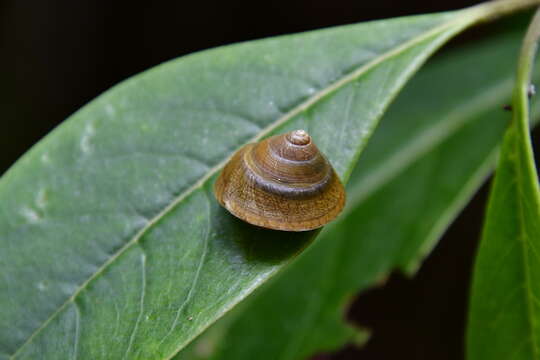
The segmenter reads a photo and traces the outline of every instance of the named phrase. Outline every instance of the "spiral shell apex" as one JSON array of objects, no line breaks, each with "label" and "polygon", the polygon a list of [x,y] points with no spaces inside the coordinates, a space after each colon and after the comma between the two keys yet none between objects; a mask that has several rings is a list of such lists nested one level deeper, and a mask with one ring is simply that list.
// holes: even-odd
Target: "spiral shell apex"
[{"label": "spiral shell apex", "polygon": [[251,224],[272,229],[290,231],[306,231],[321,227],[336,217],[343,209],[345,202],[345,192],[341,181],[328,161],[320,152],[307,132],[303,130],[298,130],[274,136],[255,144],[249,144],[240,149],[228,162],[214,185],[215,195],[220,204],[237,217]]}]

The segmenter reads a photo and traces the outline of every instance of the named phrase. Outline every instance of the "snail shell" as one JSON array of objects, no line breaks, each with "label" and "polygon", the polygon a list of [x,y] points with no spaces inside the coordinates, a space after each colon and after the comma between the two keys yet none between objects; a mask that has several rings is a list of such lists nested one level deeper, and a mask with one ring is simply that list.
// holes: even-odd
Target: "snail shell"
[{"label": "snail shell", "polygon": [[345,201],[345,192],[342,184],[334,170],[325,157],[321,154],[309,135],[303,130],[297,130],[288,133],[271,137],[257,144],[248,144],[235,153],[218,178],[214,186],[215,195],[220,204],[237,217],[249,223],[271,229],[291,231],[304,231],[319,228],[335,218],[342,211]]}]

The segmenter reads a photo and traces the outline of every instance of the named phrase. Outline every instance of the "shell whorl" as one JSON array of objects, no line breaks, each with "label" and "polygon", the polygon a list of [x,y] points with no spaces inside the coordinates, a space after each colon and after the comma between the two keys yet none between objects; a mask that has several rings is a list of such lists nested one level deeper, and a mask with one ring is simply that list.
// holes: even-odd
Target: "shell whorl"
[{"label": "shell whorl", "polygon": [[290,198],[298,198],[314,196],[321,192],[329,183],[333,173],[332,168],[305,131],[297,130],[282,136],[275,136],[249,147],[244,154],[244,164],[247,178],[257,186],[277,195],[281,195]]}]

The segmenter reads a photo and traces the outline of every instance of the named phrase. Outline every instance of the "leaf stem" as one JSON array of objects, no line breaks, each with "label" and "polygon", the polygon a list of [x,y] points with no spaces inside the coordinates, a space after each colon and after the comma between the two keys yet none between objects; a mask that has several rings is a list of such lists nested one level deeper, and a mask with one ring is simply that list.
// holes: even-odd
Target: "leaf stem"
[{"label": "leaf stem", "polygon": [[540,5],[540,0],[495,0],[480,4],[470,9],[471,10],[476,9],[479,13],[477,22],[491,21],[509,14],[517,12],[531,7],[535,5]]},{"label": "leaf stem", "polygon": [[[540,9],[539,7],[533,18],[525,36],[519,58],[518,63],[516,79],[516,87],[514,90],[514,101],[522,101],[528,104],[529,91],[534,61],[538,46],[538,43],[540,39]],[[524,121],[527,128],[528,128],[528,123]]]},{"label": "leaf stem", "polygon": [[[540,38],[540,6],[536,12],[533,18],[525,36],[519,58],[516,75],[516,83],[513,94],[513,114],[511,126],[515,127],[519,141],[521,142],[522,150],[524,154],[525,165],[532,176],[536,175],[536,171],[530,135],[529,118],[529,97],[533,95],[534,89],[531,84],[531,79],[534,62]],[[535,180],[537,192],[538,194],[538,184]]]}]

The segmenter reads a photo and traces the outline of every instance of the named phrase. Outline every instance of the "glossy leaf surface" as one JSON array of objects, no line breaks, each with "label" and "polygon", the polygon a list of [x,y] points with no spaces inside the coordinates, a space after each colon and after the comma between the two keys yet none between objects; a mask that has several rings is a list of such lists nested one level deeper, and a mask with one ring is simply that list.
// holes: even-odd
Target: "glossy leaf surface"
[{"label": "glossy leaf surface", "polygon": [[158,66],[113,88],[80,110],[21,158],[0,180],[0,335],[0,358],[57,359],[59,353],[72,358],[103,359],[162,359],[170,357],[293,258],[314,237],[315,233],[292,234],[258,229],[238,221],[218,206],[211,192],[212,183],[228,157],[242,145],[275,133],[297,128],[307,129],[343,179],[347,179],[357,158],[389,102],[423,61],[450,37],[483,16],[477,10],[378,21],[229,46],[195,54]]}]

